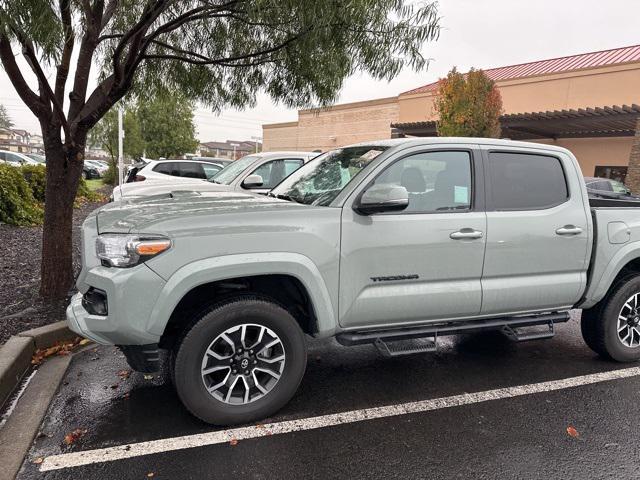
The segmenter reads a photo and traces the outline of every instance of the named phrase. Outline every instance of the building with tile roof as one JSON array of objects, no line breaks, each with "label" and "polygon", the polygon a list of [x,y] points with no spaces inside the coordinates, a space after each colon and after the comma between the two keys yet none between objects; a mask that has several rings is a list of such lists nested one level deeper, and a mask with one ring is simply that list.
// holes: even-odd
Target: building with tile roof
[{"label": "building with tile roof", "polygon": [[[507,66],[485,69],[486,74],[495,81],[503,100],[502,135],[507,138],[551,143],[570,148],[578,158],[584,174],[625,179],[640,113],[640,45],[631,46]],[[302,150],[329,149],[362,141],[400,136],[437,136],[434,102],[438,92],[438,82],[432,82],[392,97],[337,105],[321,110],[300,110],[296,122],[263,125],[263,142],[265,151],[292,149]],[[640,172],[637,185],[640,190]]]}]

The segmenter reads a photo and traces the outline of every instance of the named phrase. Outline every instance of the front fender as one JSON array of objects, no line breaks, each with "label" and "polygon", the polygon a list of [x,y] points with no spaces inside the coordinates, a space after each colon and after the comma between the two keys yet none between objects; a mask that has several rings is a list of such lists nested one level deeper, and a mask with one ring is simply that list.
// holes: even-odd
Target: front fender
[{"label": "front fender", "polygon": [[207,258],[190,263],[177,270],[167,281],[159,296],[148,322],[147,331],[161,336],[173,311],[182,298],[195,287],[216,281],[241,277],[261,275],[290,275],[298,279],[307,290],[318,325],[318,336],[331,336],[336,330],[335,311],[324,279],[316,265],[307,257],[298,253],[268,252],[264,253],[237,254]]}]

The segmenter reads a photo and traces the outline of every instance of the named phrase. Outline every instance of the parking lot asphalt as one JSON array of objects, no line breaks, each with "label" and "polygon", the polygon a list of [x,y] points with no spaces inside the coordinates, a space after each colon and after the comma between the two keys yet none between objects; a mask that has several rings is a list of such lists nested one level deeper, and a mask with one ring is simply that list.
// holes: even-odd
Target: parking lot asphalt
[{"label": "parking lot asphalt", "polygon": [[[605,376],[591,383],[576,378],[635,367],[601,360],[582,343],[576,314],[569,323],[557,325],[554,339],[515,344],[497,332],[445,338],[438,353],[384,359],[372,346],[342,347],[330,340],[310,343],[307,373],[294,399],[272,418],[266,419],[252,429],[273,428],[274,435],[261,433],[252,438],[228,441],[199,441],[218,434],[232,438],[240,431],[208,426],[185,412],[165,375],[146,376],[129,370],[122,355],[113,347],[92,347],[76,355],[20,473],[18,479],[241,478],[488,478],[640,478],[640,422],[637,411],[640,376],[630,369],[627,378],[613,379]],[[309,418],[376,407],[395,413],[317,428]],[[410,402],[433,401],[428,409],[398,414],[395,410]],[[549,391],[536,386],[543,382],[562,381]],[[452,406],[442,399],[462,395],[463,402]],[[89,456],[85,464],[75,463],[77,451]],[[278,426],[291,420],[294,427],[279,434]],[[64,436],[76,431],[75,438],[68,446]],[[108,458],[109,447],[116,447],[116,457]]]}]

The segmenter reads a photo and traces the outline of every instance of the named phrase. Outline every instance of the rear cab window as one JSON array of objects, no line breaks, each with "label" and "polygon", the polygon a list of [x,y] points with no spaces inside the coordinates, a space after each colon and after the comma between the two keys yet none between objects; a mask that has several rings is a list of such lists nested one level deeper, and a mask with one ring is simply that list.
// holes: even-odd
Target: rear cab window
[{"label": "rear cab window", "polygon": [[551,208],[567,201],[569,197],[566,176],[560,159],[554,156],[535,153],[496,151],[488,151],[488,176],[490,184],[490,191],[487,199],[488,209],[501,211],[518,210],[539,210]]}]

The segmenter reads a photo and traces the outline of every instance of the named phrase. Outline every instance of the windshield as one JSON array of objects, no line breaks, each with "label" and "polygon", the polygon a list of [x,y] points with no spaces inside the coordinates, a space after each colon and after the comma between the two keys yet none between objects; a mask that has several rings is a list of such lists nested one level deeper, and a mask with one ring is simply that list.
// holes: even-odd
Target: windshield
[{"label": "windshield", "polygon": [[374,146],[357,146],[338,149],[320,155],[294,173],[272,190],[270,195],[304,204],[328,206],[348,184],[354,178],[374,159],[390,147]]},{"label": "windshield", "polygon": [[241,158],[231,163],[214,175],[210,180],[216,183],[228,185],[243,171],[256,160],[260,158],[259,156],[251,155]]}]

